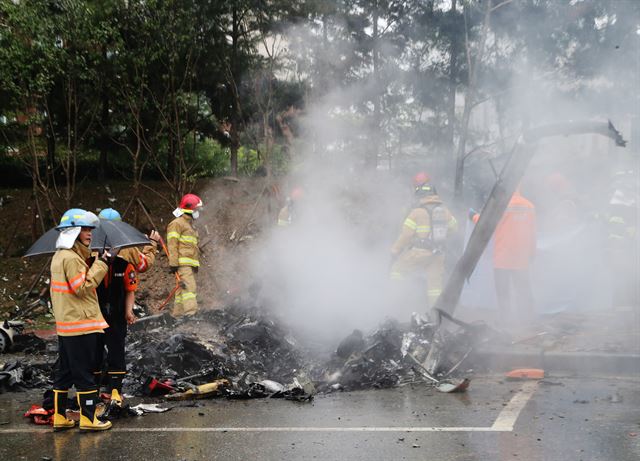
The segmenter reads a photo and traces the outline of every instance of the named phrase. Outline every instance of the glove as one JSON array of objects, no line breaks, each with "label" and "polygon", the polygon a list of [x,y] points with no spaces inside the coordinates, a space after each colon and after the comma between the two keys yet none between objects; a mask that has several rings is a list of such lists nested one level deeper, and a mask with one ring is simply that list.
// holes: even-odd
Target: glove
[{"label": "glove", "polygon": [[170,273],[175,274],[178,270],[178,266],[170,266],[170,270],[169,268]]},{"label": "glove", "polygon": [[151,242],[152,244],[159,245],[160,243],[160,235],[157,231],[153,230],[152,230],[148,236],[147,236]]},{"label": "glove", "polygon": [[197,267],[193,267],[193,271],[196,275],[198,273],[198,269],[200,268]]},{"label": "glove", "polygon": [[107,251],[102,251],[98,253],[98,258],[102,260],[106,263],[108,264],[112,262],[117,256],[119,254],[120,248],[114,248]]},{"label": "glove", "polygon": [[468,215],[469,220],[474,220],[475,215],[479,214],[478,213],[475,209],[471,208],[469,208]]}]

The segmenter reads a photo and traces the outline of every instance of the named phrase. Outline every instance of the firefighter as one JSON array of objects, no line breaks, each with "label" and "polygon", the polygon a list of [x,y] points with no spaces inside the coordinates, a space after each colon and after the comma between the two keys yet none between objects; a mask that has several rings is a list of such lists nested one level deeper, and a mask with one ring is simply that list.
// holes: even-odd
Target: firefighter
[{"label": "firefighter", "polygon": [[638,275],[640,264],[638,249],[639,243],[637,228],[638,222],[638,189],[637,174],[632,170],[628,171],[623,170],[616,172],[612,182],[613,192],[607,205],[605,217],[606,241],[605,246],[611,280],[611,302],[613,308],[625,307],[638,305]]},{"label": "firefighter", "polygon": [[[156,230],[152,230],[148,237],[152,245],[145,246],[141,249],[134,247],[122,248],[119,253],[119,257],[127,261],[134,266],[137,273],[144,273],[154,264],[156,256],[158,252],[158,246],[160,242],[160,235]],[[108,220],[121,221],[122,219],[119,212],[111,208],[101,210],[99,218]]]},{"label": "firefighter", "polygon": [[[102,313],[109,326],[104,332],[103,342],[99,345],[99,368],[95,371],[98,387],[102,378],[103,362],[106,358],[107,368],[108,386],[111,402],[119,406],[123,405],[122,388],[122,382],[126,374],[125,343],[127,332],[127,325],[133,324],[136,319],[133,310],[135,299],[135,292],[138,287],[138,278],[136,269],[132,263],[121,255],[128,249],[121,249],[118,255],[109,265],[108,272],[97,290],[99,304]],[[100,211],[99,218],[105,220],[120,220],[120,214],[111,208]],[[108,350],[104,357],[104,345]],[[128,255],[138,255],[128,251]],[[156,253],[151,253],[154,257]]]},{"label": "firefighter", "polygon": [[280,210],[277,223],[278,227],[287,227],[291,225],[295,220],[297,212],[296,205],[302,198],[304,193],[302,188],[296,187],[291,190],[291,194],[287,197],[285,206]]},{"label": "firefighter", "polygon": [[96,415],[96,406],[99,397],[94,381],[93,372],[96,366],[99,336],[109,327],[101,313],[97,298],[96,289],[107,272],[108,266],[107,262],[111,256],[107,253],[100,254],[98,258],[91,260],[89,247],[92,236],[92,229],[98,225],[99,219],[94,214],[81,209],[70,209],[63,214],[58,228],[60,232],[56,244],[56,252],[51,261],[51,301],[54,313],[58,338],[58,364],[54,376],[54,431],[71,428],[75,425],[74,421],[67,419],[65,413],[69,388],[75,385],[80,411],[80,422],[79,426],[81,430],[105,430],[111,428],[111,422],[101,422]]},{"label": "firefighter", "polygon": [[427,289],[427,306],[432,307],[442,291],[444,280],[445,248],[450,236],[457,231],[457,221],[437,194],[436,188],[430,182],[429,176],[423,172],[414,175],[413,182],[415,201],[414,207],[404,221],[401,232],[391,249],[392,266],[390,276],[392,280],[397,281],[418,282],[421,286],[426,277]]},{"label": "firefighter", "polygon": [[167,228],[167,242],[169,254],[169,262],[171,273],[178,273],[180,285],[176,292],[172,316],[177,317],[194,315],[198,309],[197,304],[195,272],[196,274],[200,265],[199,258],[198,233],[194,226],[194,220],[198,219],[200,211],[203,205],[202,201],[197,195],[187,194],[182,197],[178,208],[173,213],[176,218],[170,222]]},{"label": "firefighter", "polygon": [[[530,267],[535,256],[536,246],[536,214],[534,205],[521,194],[519,188],[513,194],[505,211],[494,232],[494,246],[493,259],[495,287],[500,317],[504,321],[515,315],[519,319],[519,323],[524,324],[532,319],[534,314],[533,297],[530,278]],[[469,210],[469,216],[476,224],[480,215],[473,210]],[[512,309],[512,294],[516,309]]]}]

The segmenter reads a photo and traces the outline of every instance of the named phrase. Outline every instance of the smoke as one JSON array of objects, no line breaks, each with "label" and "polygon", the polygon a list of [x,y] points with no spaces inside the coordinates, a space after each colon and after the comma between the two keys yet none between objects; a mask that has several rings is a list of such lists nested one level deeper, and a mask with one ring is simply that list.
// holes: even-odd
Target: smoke
[{"label": "smoke", "polygon": [[[327,63],[326,72],[316,76],[318,67],[300,67],[302,73],[324,87],[322,98],[307,100],[299,137],[294,147],[295,169],[288,180],[288,188],[303,187],[305,197],[296,203],[292,226],[274,229],[254,267],[255,276],[264,281],[263,296],[292,323],[333,339],[355,328],[370,328],[389,316],[405,321],[411,311],[392,296],[389,283],[389,250],[411,205],[409,175],[423,169],[431,173],[446,203],[451,204],[454,161],[440,131],[423,138],[403,135],[412,113],[421,119],[435,116],[425,95],[444,89],[438,78],[411,80],[395,103],[404,109],[384,119],[384,124],[371,124],[375,91],[400,94],[398,82],[407,82],[409,62],[389,59],[382,72],[388,85],[382,90],[371,78],[343,78],[342,69],[359,51],[347,41],[333,41],[322,55],[317,32],[297,28],[289,31],[292,49],[305,50],[313,62]],[[608,3],[609,14],[596,10],[574,17],[575,1],[568,10],[558,9],[558,21],[548,21],[509,4],[495,14],[484,70],[480,70],[478,102],[472,113],[466,161],[464,198],[458,209],[481,208],[511,147],[524,129],[565,120],[612,120],[627,139],[639,123],[637,88],[639,62],[638,53],[640,19],[638,9],[629,2]],[[616,303],[637,302],[639,177],[638,140],[634,138],[625,152],[603,137],[595,135],[548,139],[540,143],[522,183],[522,194],[535,204],[538,218],[538,252],[532,267],[532,282],[537,312],[606,310]],[[491,271],[491,248],[487,249],[462,298],[464,315],[496,317],[496,308]],[[609,218],[622,211],[637,233],[628,252],[618,252],[609,245]],[[581,23],[597,22],[602,39],[585,36],[591,45],[556,38],[562,29],[580,27]],[[378,170],[367,170],[362,162],[373,143],[378,156]],[[523,39],[517,43],[500,32],[505,23],[521,31]],[[611,200],[622,189],[628,208],[616,207]],[[470,233],[465,212],[459,218],[462,232]],[[461,114],[464,101],[459,87],[457,112]],[[616,290],[626,291],[625,300],[616,300]],[[442,61],[446,54],[430,52],[434,60]],[[385,42],[380,48],[391,53],[396,48]],[[520,12],[516,19],[509,14],[515,10]],[[547,37],[557,39],[552,46]]]},{"label": "smoke", "polygon": [[280,312],[288,317],[291,324],[310,331],[317,337],[334,340],[355,328],[372,328],[387,316],[396,317],[398,307],[391,304],[388,290],[390,257],[389,248],[402,221],[403,210],[408,203],[407,189],[393,180],[388,172],[380,171],[364,172],[360,165],[360,155],[352,155],[339,144],[352,136],[349,125],[341,122],[341,114],[333,105],[343,97],[342,91],[337,91],[320,104],[309,108],[303,120],[303,132],[312,133],[316,141],[300,143],[308,148],[297,153],[301,158],[301,165],[288,183],[288,190],[301,187],[304,196],[293,203],[292,222],[290,226],[273,228],[256,271],[264,282],[263,294]]}]

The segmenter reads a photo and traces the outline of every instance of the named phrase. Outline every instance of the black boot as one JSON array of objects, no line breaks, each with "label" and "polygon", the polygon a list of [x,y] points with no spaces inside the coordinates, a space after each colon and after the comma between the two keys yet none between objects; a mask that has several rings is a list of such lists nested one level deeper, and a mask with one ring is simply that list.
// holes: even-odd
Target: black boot
[{"label": "black boot", "polygon": [[53,389],[54,397],[54,404],[53,427],[53,431],[59,431],[75,427],[75,421],[71,420],[66,417],[67,400],[68,392],[67,390],[59,390]]},{"label": "black boot", "polygon": [[90,391],[77,392],[77,396],[80,409],[80,430],[94,431],[98,431],[110,429],[113,424],[109,421],[103,422],[98,419],[96,415],[96,406],[99,398],[98,391],[94,390]]}]

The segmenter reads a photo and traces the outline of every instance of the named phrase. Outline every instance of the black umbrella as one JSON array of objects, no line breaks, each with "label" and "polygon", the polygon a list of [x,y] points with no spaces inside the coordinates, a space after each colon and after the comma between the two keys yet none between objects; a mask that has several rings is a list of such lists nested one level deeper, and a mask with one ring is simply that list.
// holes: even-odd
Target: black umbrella
[{"label": "black umbrella", "polygon": [[[93,230],[91,246],[91,250],[101,250],[104,248],[119,248],[135,246],[142,246],[150,244],[149,239],[142,233],[127,223],[120,221],[110,221],[100,219],[100,225]],[[56,242],[59,235],[59,229],[53,228],[48,231],[35,242],[23,256],[28,257],[48,254],[52,254],[56,252]]]}]

